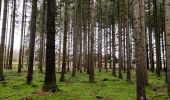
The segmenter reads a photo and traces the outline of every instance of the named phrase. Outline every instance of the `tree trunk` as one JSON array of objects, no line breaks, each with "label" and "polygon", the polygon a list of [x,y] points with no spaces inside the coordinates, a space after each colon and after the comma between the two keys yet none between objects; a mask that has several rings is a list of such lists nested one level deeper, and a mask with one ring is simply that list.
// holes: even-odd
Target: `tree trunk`
[{"label": "tree trunk", "polygon": [[[98,64],[99,72],[103,71],[102,70],[102,10],[103,9],[99,8],[99,13],[100,15],[98,21],[99,19],[98,24],[99,24],[98,29]],[[101,7],[101,0],[99,0],[99,4]]]},{"label": "tree trunk", "polygon": [[89,74],[89,82],[92,83],[94,82],[94,54],[95,56],[94,51],[94,0],[91,0],[90,9],[91,7],[90,11],[91,10],[90,14],[91,12],[90,18],[91,26],[90,30],[91,28],[90,41],[90,59]]},{"label": "tree trunk", "polygon": [[146,70],[143,65],[146,65],[146,50],[145,31],[145,27],[144,10],[144,0],[134,0],[133,10],[134,20],[134,26],[135,38],[135,42],[136,64],[136,79],[137,83],[136,81],[137,93],[137,100],[146,100],[145,87],[145,75],[144,75],[146,71]]},{"label": "tree trunk", "polygon": [[8,0],[4,0],[4,4],[3,17],[2,27],[1,38],[0,51],[0,81],[3,81],[4,80],[3,69],[3,58],[4,50],[4,46],[6,31],[6,22],[7,18],[6,20],[7,16],[7,8]]},{"label": "tree trunk", "polygon": [[18,68],[18,72],[21,73],[22,64],[21,59],[22,61],[22,56],[23,52],[22,54],[23,50],[22,52],[23,41],[24,29],[24,21],[25,9],[26,5],[25,7],[26,1],[27,0],[23,0],[23,5],[22,14],[22,18],[21,31],[21,35],[20,46],[19,55]]},{"label": "tree trunk", "polygon": [[118,10],[119,12],[118,17],[119,15],[118,24],[118,41],[119,41],[118,45],[118,49],[119,61],[119,78],[122,79],[123,78],[122,74],[123,62],[123,57],[122,52],[123,54],[122,45],[122,11],[123,13],[122,9],[122,5],[121,7],[122,2],[120,1],[118,1]]},{"label": "tree trunk", "polygon": [[64,82],[65,80],[65,75],[64,75],[66,72],[66,55],[67,51],[66,53],[67,49],[67,39],[68,25],[68,6],[69,0],[65,0],[64,3],[65,3],[64,12],[64,29],[63,42],[63,53],[62,66],[62,70],[61,75],[60,82]]},{"label": "tree trunk", "polygon": [[55,14],[56,8],[55,10],[56,6],[56,0],[47,0],[47,36],[46,51],[46,64],[45,79],[43,87],[43,91],[49,92],[48,91],[56,92],[57,91],[58,93],[58,88],[56,84],[56,80],[55,65]]},{"label": "tree trunk", "polygon": [[2,0],[0,0],[0,15],[1,17],[1,12]]},{"label": "tree trunk", "polygon": [[13,8],[14,6],[13,13],[13,20],[12,18],[13,22],[12,25],[13,23],[12,28],[11,44],[10,50],[9,61],[9,69],[12,69],[13,53],[14,42],[15,28],[15,23],[16,9],[16,0],[14,0]]},{"label": "tree trunk", "polygon": [[[25,7],[25,11],[24,14],[25,12],[24,17],[24,21],[25,19],[24,24],[24,30],[23,34],[24,32],[23,39],[22,52],[21,65],[22,69],[24,65],[24,60],[25,48],[24,49],[25,43],[25,38],[26,28],[27,16],[26,11],[27,9]],[[27,6],[27,4],[28,0],[26,0],[26,2],[25,6]]]},{"label": "tree trunk", "polygon": [[148,3],[149,8],[148,6],[149,10],[149,28],[148,26],[149,34],[149,47],[150,53],[149,51],[150,64],[151,72],[154,72],[154,68],[155,70],[154,65],[154,61],[153,57],[154,57],[153,49],[152,38],[152,34],[151,21],[151,1],[149,0],[149,5]]},{"label": "tree trunk", "polygon": [[129,13],[129,3],[128,5],[129,1],[130,0],[125,0],[125,7],[126,11],[125,16],[125,20],[126,34],[126,47],[127,61],[127,80],[130,84],[132,82],[131,79],[131,71],[130,73],[131,69],[131,56],[130,45],[130,41],[129,36],[130,38],[129,33],[129,15],[128,17]]},{"label": "tree trunk", "polygon": [[40,73],[44,72],[43,71],[42,66],[43,68],[43,61],[44,47],[44,41],[45,27],[44,29],[45,23],[45,16],[46,4],[46,0],[43,0],[43,10],[41,16],[41,26],[40,39],[40,49],[39,62],[39,67],[38,65]]},{"label": "tree trunk", "polygon": [[157,77],[160,77],[161,65],[161,61],[160,57],[161,59],[160,48],[160,35],[158,27],[158,23],[157,12],[157,0],[153,0],[153,7],[154,21],[154,27],[155,37],[156,51],[156,71]]},{"label": "tree trunk", "polygon": [[168,95],[170,98],[170,0],[165,0],[165,26],[166,40],[166,50],[167,64],[167,82],[168,88],[167,86],[168,90]]},{"label": "tree trunk", "polygon": [[31,84],[31,83],[33,79],[33,67],[34,63],[33,65],[34,59],[34,52],[35,46],[34,48],[35,44],[35,40],[36,28],[36,21],[37,7],[37,0],[33,0],[32,3],[32,12],[31,19],[31,23],[30,27],[31,25],[30,35],[29,50],[29,60],[28,69],[27,80],[27,84]]}]

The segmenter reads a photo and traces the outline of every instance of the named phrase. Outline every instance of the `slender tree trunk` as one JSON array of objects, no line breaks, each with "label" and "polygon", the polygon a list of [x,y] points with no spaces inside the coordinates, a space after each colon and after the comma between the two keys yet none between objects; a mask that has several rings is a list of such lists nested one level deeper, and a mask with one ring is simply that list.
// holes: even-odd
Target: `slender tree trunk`
[{"label": "slender tree trunk", "polygon": [[6,31],[6,22],[7,18],[6,20],[7,16],[7,10],[8,0],[4,0],[4,4],[3,17],[2,27],[1,38],[0,51],[0,81],[3,81],[4,80],[3,69],[3,58],[4,50],[4,46]]},{"label": "slender tree trunk", "polygon": [[[99,8],[99,13],[100,15],[98,23],[99,27],[98,25],[98,64],[99,72],[103,71],[102,70],[102,10],[103,9]],[[99,4],[101,7],[101,0],[99,0]]]},{"label": "slender tree trunk", "polygon": [[89,82],[92,83],[94,82],[94,54],[95,56],[94,51],[94,0],[91,0],[90,6],[91,10],[90,8],[91,12],[89,13],[91,13],[90,18],[91,26],[90,30],[91,28],[90,39],[90,59],[89,74]]},{"label": "slender tree trunk", "polygon": [[[125,18],[124,18],[124,22],[123,22],[123,72],[126,73],[126,25],[125,25],[127,23],[125,22]],[[124,13],[125,14],[125,13]],[[125,16],[125,15],[124,16]]]},{"label": "slender tree trunk", "polygon": [[15,23],[16,9],[16,0],[14,0],[14,3],[13,8],[14,6],[13,13],[13,20],[12,18],[13,22],[12,25],[13,23],[12,28],[11,44],[10,50],[9,61],[9,69],[12,69],[13,53],[14,43],[15,27]]},{"label": "slender tree trunk", "polygon": [[[71,46],[72,43],[71,40],[72,36],[71,38],[72,32],[71,27],[69,27],[69,31],[67,37],[68,35],[67,48],[68,48],[67,51],[68,55],[67,60],[67,69],[66,69],[68,73],[70,70],[70,62],[71,64],[70,52],[71,48],[70,50]],[[68,7],[70,7],[69,4]]]},{"label": "slender tree trunk", "polygon": [[64,3],[65,3],[64,12],[64,29],[63,42],[63,53],[62,66],[62,70],[61,75],[60,82],[64,82],[65,80],[66,66],[66,57],[67,53],[66,55],[67,47],[67,39],[68,25],[68,6],[69,0],[65,0]]},{"label": "slender tree trunk", "polygon": [[21,73],[22,63],[21,65],[22,61],[21,63],[22,57],[22,51],[23,53],[22,48],[23,42],[23,38],[24,32],[23,34],[24,28],[24,22],[25,8],[26,0],[23,0],[23,5],[22,14],[22,18],[21,31],[21,35],[20,46],[19,55],[18,68],[18,72]]},{"label": "slender tree trunk", "polygon": [[43,0],[43,9],[41,17],[41,26],[40,39],[40,51],[39,60],[39,64],[38,68],[39,66],[39,70],[42,74],[43,70],[42,68],[43,66],[43,59],[44,49],[43,45],[44,47],[44,41],[45,27],[44,29],[45,23],[45,14],[46,4],[46,0]]},{"label": "slender tree trunk", "polygon": [[7,58],[6,60],[7,57],[7,53],[8,49],[7,47],[8,43],[7,39],[8,40],[9,29],[7,28],[9,28],[8,25],[9,27],[8,23],[9,19],[8,19],[10,15],[9,10],[9,3],[8,3],[7,7],[8,5],[7,9],[8,13],[7,11],[7,18],[6,22],[7,20],[6,25],[7,25],[6,28],[7,32],[6,30],[5,41],[4,47],[5,45],[4,50],[5,48],[4,53],[4,62],[3,63],[5,69],[6,67]]},{"label": "slender tree trunk", "polygon": [[[6,64],[5,68],[8,69],[9,69],[9,59],[10,55],[11,41],[12,33],[13,21],[14,23],[12,14],[14,7],[13,8],[14,4],[14,1],[12,1],[12,5],[11,16],[11,21],[10,19],[11,22],[9,35],[8,44],[7,56],[6,60]],[[8,5],[9,6],[9,2]],[[7,8],[9,9],[9,7]]]},{"label": "slender tree trunk", "polygon": [[[112,65],[113,63],[112,71],[112,75],[115,76],[116,76],[116,61],[114,60],[116,60],[115,56],[116,58],[115,54],[115,50],[116,52],[115,47],[115,22],[113,20],[112,28],[112,58],[113,60]],[[116,19],[112,19],[114,20]]]},{"label": "slender tree trunk", "polygon": [[31,22],[31,26],[30,24],[31,28],[30,35],[29,50],[29,62],[28,67],[27,80],[27,84],[31,84],[31,83],[33,79],[33,69],[34,63],[33,65],[34,59],[34,52],[35,46],[34,48],[35,44],[35,40],[36,28],[36,21],[37,7],[37,0],[33,0],[32,3],[32,9]]},{"label": "slender tree trunk", "polygon": [[122,47],[122,8],[121,3],[123,2],[119,1],[118,2],[118,9],[119,13],[118,17],[119,15],[118,24],[118,41],[119,41],[118,45],[118,49],[119,53],[118,51],[119,59],[119,78],[122,79],[123,78],[122,74],[123,62],[123,57],[122,52],[123,54],[122,50],[123,52]]},{"label": "slender tree trunk", "polygon": [[[112,58],[113,60],[112,65],[113,63],[112,70],[112,75],[115,76],[116,76],[116,55],[115,57],[116,51],[116,46],[115,42],[116,38],[115,27],[116,24],[115,21],[116,23],[115,16],[116,18],[115,14],[115,12],[112,20]],[[118,7],[116,5],[118,4],[118,0],[115,0],[113,10],[114,10]]]},{"label": "slender tree trunk", "polygon": [[26,28],[27,16],[26,12],[27,8],[27,4],[28,0],[26,0],[26,2],[25,6],[26,6],[25,10],[24,14],[25,12],[24,17],[24,33],[23,31],[24,35],[23,33],[23,39],[22,52],[21,64],[21,68],[23,68],[24,64],[24,60],[25,48],[24,49],[25,43],[25,38]]},{"label": "slender tree trunk", "polygon": [[110,24],[109,31],[109,64],[110,62],[109,67],[111,70],[112,68],[112,31],[111,26]]},{"label": "slender tree trunk", "polygon": [[73,34],[74,32],[73,37],[73,66],[72,73],[72,77],[75,77],[77,66],[77,59],[78,61],[77,56],[77,51],[78,47],[77,42],[78,42],[77,37],[78,39],[77,35],[78,37],[77,29],[78,31],[77,20],[76,22],[77,18],[76,20],[77,16],[76,10],[77,8],[77,0],[75,0],[75,12],[74,10],[75,14],[73,20],[73,27],[74,25],[73,30]]},{"label": "slender tree trunk", "polygon": [[160,34],[158,30],[160,29],[158,29],[158,25],[157,10],[157,0],[153,0],[153,6],[154,20],[154,28],[155,36],[155,40],[156,44],[155,42],[156,46],[156,71],[157,77],[160,77],[161,65],[161,59],[159,58],[161,58],[160,54],[161,56],[160,51]]},{"label": "slender tree trunk", "polygon": [[105,7],[106,11],[106,17],[105,15],[106,19],[105,30],[105,35],[104,33],[105,37],[105,69],[107,73],[108,71],[108,20],[109,22],[108,15],[108,0],[104,1],[106,2],[106,9]]},{"label": "slender tree trunk", "polygon": [[[83,38],[83,63],[84,71],[88,70],[87,69],[88,64],[87,63],[87,19],[84,19],[83,26],[83,33],[84,31]],[[87,16],[86,15],[86,17],[87,17]]]},{"label": "slender tree trunk", "polygon": [[[60,72],[61,62],[61,43],[62,35],[60,31],[59,36],[59,52],[58,65],[58,72]],[[62,4],[60,4],[60,19],[62,19],[62,7],[61,9]],[[61,25],[61,22],[60,23]],[[60,29],[61,29],[61,28],[60,27]]]},{"label": "slender tree trunk", "polygon": [[2,0],[0,0],[0,15],[1,17],[1,12]]},{"label": "slender tree trunk", "polygon": [[149,47],[150,53],[149,51],[150,64],[151,72],[154,72],[154,68],[155,70],[154,66],[154,62],[153,55],[154,57],[153,50],[152,38],[152,34],[151,21],[151,1],[149,0],[148,9],[149,7],[149,25],[148,29],[149,33]]},{"label": "slender tree trunk", "polygon": [[129,3],[128,5],[129,1],[130,0],[125,0],[125,7],[126,11],[125,16],[125,20],[126,34],[126,47],[127,61],[127,80],[130,84],[132,82],[131,79],[131,71],[130,73],[131,69],[131,57],[130,44],[129,28],[129,15],[128,17],[129,13]]}]

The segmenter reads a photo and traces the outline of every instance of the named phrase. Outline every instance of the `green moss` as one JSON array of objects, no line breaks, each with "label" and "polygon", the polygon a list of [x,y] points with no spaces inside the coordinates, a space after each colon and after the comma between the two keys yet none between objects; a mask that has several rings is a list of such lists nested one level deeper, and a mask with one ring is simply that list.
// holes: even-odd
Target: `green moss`
[{"label": "green moss", "polygon": [[[44,74],[40,73],[37,71],[34,72],[33,84],[31,85],[27,85],[26,82],[26,76],[27,74],[25,70],[23,73],[18,74],[14,68],[13,71],[5,71],[5,80],[4,82],[0,82],[0,100],[22,100],[28,98],[26,99],[33,100],[135,100],[136,98],[135,71],[132,71],[132,84],[129,84],[126,80],[126,76],[125,72],[123,75],[123,79],[121,80],[116,77],[112,77],[111,72],[106,72],[104,71],[100,73],[96,71],[95,76],[95,83],[88,83],[88,75],[85,73],[77,73],[75,78],[71,78],[71,73],[67,73],[66,76],[66,81],[64,82],[59,82],[60,73],[57,73],[57,84],[58,86],[61,91],[57,93],[51,93],[53,92],[45,93],[41,91],[43,84],[44,78]],[[148,100],[167,100],[167,92],[166,88],[165,79],[164,77],[157,79],[155,74],[149,72],[149,81],[150,85],[146,87],[146,91]],[[161,75],[164,76],[164,74]]]}]

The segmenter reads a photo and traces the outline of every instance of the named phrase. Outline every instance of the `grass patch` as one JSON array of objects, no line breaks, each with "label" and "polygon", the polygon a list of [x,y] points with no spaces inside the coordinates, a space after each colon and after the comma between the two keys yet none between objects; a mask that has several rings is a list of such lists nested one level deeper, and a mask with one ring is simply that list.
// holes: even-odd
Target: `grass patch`
[{"label": "grass patch", "polygon": [[[129,84],[126,80],[126,75],[127,74],[123,73],[123,78],[122,80],[112,76],[110,72],[106,72],[104,71],[100,73],[96,71],[95,74],[95,83],[88,83],[88,75],[85,73],[77,73],[75,78],[71,78],[71,73],[67,73],[66,76],[66,82],[59,82],[60,73],[57,73],[57,84],[59,88],[61,91],[58,93],[45,93],[41,91],[44,79],[44,74],[37,72],[39,71],[34,71],[33,85],[27,85],[26,82],[26,75],[27,75],[26,71],[24,71],[20,74],[16,72],[16,68],[11,71],[6,71],[5,69],[5,80],[4,82],[0,82],[0,100],[135,100],[136,98],[135,72],[133,69],[132,74],[132,84]],[[148,72],[150,85],[146,87],[147,100],[168,100],[167,93],[167,87],[165,81],[164,74],[162,74],[162,78],[157,78],[155,74]]]}]

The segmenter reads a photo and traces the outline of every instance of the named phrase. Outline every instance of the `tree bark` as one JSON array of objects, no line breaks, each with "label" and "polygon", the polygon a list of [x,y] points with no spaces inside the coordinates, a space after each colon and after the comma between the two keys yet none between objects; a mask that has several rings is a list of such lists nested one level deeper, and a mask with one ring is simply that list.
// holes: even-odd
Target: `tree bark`
[{"label": "tree bark", "polygon": [[4,46],[6,31],[6,22],[7,18],[6,20],[7,16],[7,8],[8,0],[4,0],[4,4],[3,17],[2,27],[1,38],[0,51],[0,81],[3,81],[4,80],[3,69],[3,58],[4,50]]},{"label": "tree bark", "polygon": [[44,25],[45,27],[45,16],[46,4],[46,0],[43,0],[43,9],[41,17],[41,26],[40,39],[40,50],[39,63],[39,67],[38,65],[40,73],[44,72],[43,71],[42,66],[43,68],[43,62],[44,48],[44,39],[45,29]]},{"label": "tree bark", "polygon": [[12,26],[12,30],[11,43],[10,51],[9,60],[9,69],[12,69],[13,53],[14,42],[15,28],[15,24],[16,10],[16,0],[14,0],[13,8],[14,6],[13,11],[13,20],[12,18],[13,21]]},{"label": "tree bark", "polygon": [[168,91],[168,95],[170,98],[170,0],[165,0],[165,26],[166,40],[166,50],[167,64],[167,82],[168,88],[167,86]]},{"label": "tree bark", "polygon": [[43,87],[43,91],[49,92],[48,91],[56,92],[57,91],[58,93],[58,88],[56,84],[56,80],[55,65],[55,18],[56,4],[56,0],[47,0],[47,36],[46,51],[46,66],[45,75],[45,79]]},{"label": "tree bark", "polygon": [[23,0],[23,5],[22,14],[22,18],[21,31],[21,36],[20,40],[21,38],[20,42],[20,46],[19,55],[18,68],[18,72],[21,73],[22,64],[22,60],[21,62],[22,58],[22,53],[23,55],[22,51],[23,53],[22,48],[23,42],[24,28],[24,21],[25,9],[26,5],[25,7],[26,1],[27,0]]},{"label": "tree bark", "polygon": [[91,26],[90,30],[91,28],[90,39],[90,59],[89,74],[89,82],[92,83],[94,82],[94,54],[95,56],[94,51],[94,0],[91,0],[90,6],[91,10],[90,8],[91,13],[90,11],[91,14],[90,17]]},{"label": "tree bark", "polygon": [[135,44],[136,66],[136,82],[137,80],[136,84],[137,96],[137,100],[146,100],[145,87],[145,75],[143,74],[146,74],[146,70],[144,66],[142,65],[146,65],[146,51],[145,30],[145,20],[144,15],[145,17],[144,10],[144,0],[134,0],[133,8],[134,24],[135,40]]},{"label": "tree bark", "polygon": [[32,0],[32,9],[31,22],[31,26],[30,24],[31,28],[30,35],[29,50],[29,62],[28,67],[27,80],[27,84],[31,84],[31,83],[33,79],[33,69],[34,63],[33,65],[34,59],[34,52],[35,46],[34,48],[35,44],[35,40],[36,28],[36,21],[37,7],[37,0]]},{"label": "tree bark", "polygon": [[67,39],[68,25],[68,6],[69,0],[65,0],[64,3],[65,3],[64,12],[64,29],[63,42],[63,53],[62,66],[62,70],[61,75],[60,82],[64,82],[65,80],[66,66],[66,55],[67,51],[66,53],[67,49]]}]

